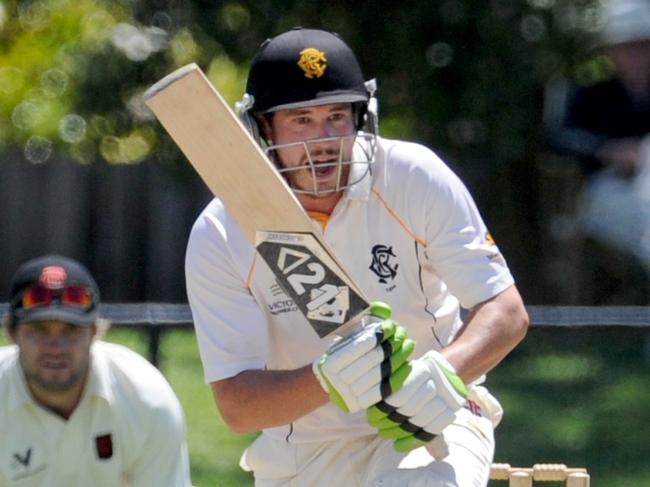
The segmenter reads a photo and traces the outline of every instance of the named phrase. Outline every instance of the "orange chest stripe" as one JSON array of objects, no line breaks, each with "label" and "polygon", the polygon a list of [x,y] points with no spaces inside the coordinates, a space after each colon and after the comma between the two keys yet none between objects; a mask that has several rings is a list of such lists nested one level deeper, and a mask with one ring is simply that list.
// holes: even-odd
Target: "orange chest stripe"
[{"label": "orange chest stripe", "polygon": [[311,219],[318,223],[320,226],[322,231],[325,232],[326,227],[329,221],[329,215],[325,213],[316,211],[309,211],[307,212]]}]

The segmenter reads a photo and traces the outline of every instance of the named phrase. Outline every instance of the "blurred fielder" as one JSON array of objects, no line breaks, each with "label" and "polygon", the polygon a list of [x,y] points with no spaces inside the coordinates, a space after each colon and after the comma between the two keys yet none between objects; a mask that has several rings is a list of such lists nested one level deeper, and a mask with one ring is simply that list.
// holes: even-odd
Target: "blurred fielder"
[{"label": "blurred fielder", "polygon": [[24,263],[14,275],[11,286],[11,307],[5,322],[6,330],[14,345],[0,348],[0,487],[187,487],[191,486],[185,436],[185,424],[181,407],[172,389],[159,371],[141,356],[125,347],[96,340],[109,325],[98,316],[99,292],[94,279],[80,263],[62,256],[48,255]]},{"label": "blurred fielder", "polygon": [[[187,286],[205,374],[222,417],[234,432],[263,432],[242,456],[241,467],[254,473],[256,486],[486,486],[494,449],[493,429],[502,415],[498,401],[479,383],[525,335],[529,320],[511,274],[464,185],[434,153],[421,145],[380,138],[377,133],[375,82],[365,82],[355,55],[341,37],[325,31],[296,28],[263,43],[250,69],[246,94],[237,108],[244,122],[277,167],[354,280],[376,301],[369,310],[381,324],[339,342],[317,336],[217,198],[198,217],[191,233],[186,256]],[[313,312],[334,319],[345,305],[332,293],[332,299]],[[460,305],[470,310],[464,323],[459,316]]]}]

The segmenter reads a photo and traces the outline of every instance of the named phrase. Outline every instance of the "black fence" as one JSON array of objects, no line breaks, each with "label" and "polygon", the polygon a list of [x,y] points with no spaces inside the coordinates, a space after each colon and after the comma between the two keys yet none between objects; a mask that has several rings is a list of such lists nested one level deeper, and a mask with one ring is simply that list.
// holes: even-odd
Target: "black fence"
[{"label": "black fence", "polygon": [[103,302],[185,302],[186,298],[183,263],[186,245],[191,226],[202,209],[212,197],[204,184],[188,165],[180,167],[149,161],[131,165],[81,164],[62,159],[53,159],[41,164],[31,164],[16,156],[4,156],[0,152],[0,276],[0,302],[9,300],[9,278],[24,261],[48,253],[59,253],[76,259],[85,264],[98,282]]},{"label": "black fence", "polygon": [[[113,327],[130,327],[143,330],[148,338],[148,358],[157,367],[160,362],[159,346],[162,335],[168,330],[175,328],[191,329],[193,325],[191,313],[188,304],[146,303],[109,303],[101,305],[101,315],[111,321]],[[532,326],[551,327],[600,327],[604,326],[633,327],[650,327],[650,307],[640,306],[527,306]],[[8,309],[8,304],[0,302],[0,315],[4,315]]]}]

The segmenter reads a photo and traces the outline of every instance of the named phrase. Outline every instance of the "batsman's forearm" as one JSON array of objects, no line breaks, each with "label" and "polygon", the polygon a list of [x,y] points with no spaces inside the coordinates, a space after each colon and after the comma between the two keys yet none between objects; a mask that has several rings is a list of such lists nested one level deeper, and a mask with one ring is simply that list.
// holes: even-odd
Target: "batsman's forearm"
[{"label": "batsman's forearm", "polygon": [[224,420],[231,430],[238,433],[250,433],[266,428],[288,424],[328,402],[329,398],[315,378],[310,365],[294,370],[247,370],[234,377],[211,383],[215,401]]},{"label": "batsman's forearm", "polygon": [[454,367],[465,383],[469,383],[477,379],[497,365],[525,336],[529,322],[527,313],[516,287],[512,286],[494,298],[474,307],[466,321],[465,325],[455,340],[441,352]]}]

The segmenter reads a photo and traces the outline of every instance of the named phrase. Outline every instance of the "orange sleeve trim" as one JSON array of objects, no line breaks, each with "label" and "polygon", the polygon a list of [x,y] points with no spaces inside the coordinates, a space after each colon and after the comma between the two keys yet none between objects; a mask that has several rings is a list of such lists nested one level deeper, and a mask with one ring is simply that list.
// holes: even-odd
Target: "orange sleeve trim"
[{"label": "orange sleeve trim", "polygon": [[247,277],[245,284],[246,289],[250,289],[253,276],[256,262],[257,254],[257,252],[254,252],[253,257],[249,271]]},{"label": "orange sleeve trim", "polygon": [[426,243],[424,239],[417,237],[413,232],[406,224],[389,205],[379,192],[372,188],[372,194],[377,197],[389,213],[410,236],[418,243],[424,247],[426,247]]}]

